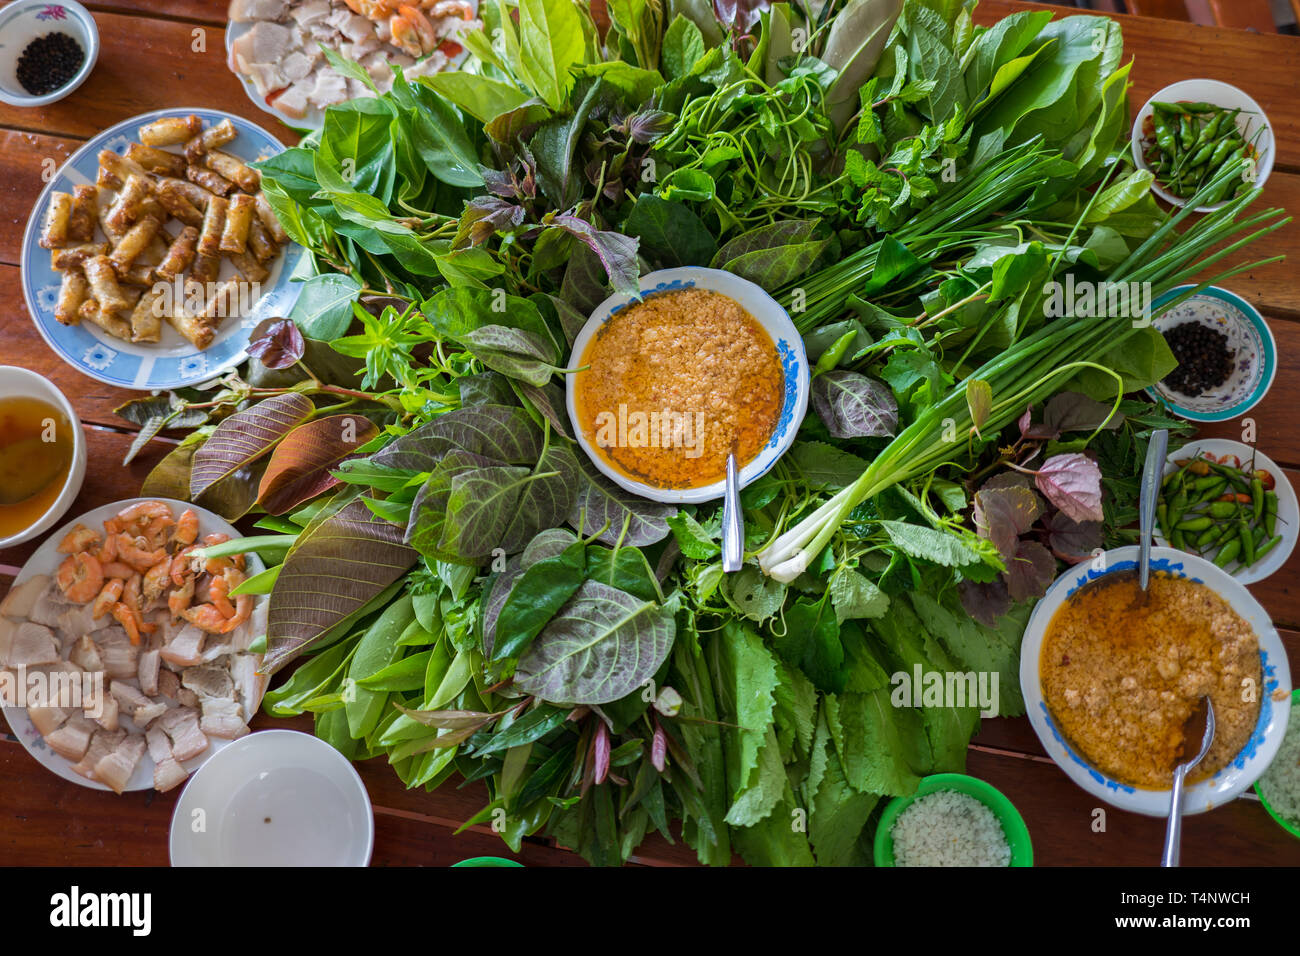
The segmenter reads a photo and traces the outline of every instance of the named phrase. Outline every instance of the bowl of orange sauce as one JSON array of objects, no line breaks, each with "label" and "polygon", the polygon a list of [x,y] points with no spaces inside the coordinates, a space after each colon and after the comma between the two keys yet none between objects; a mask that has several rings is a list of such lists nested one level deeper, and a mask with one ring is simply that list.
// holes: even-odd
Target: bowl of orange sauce
[{"label": "bowl of orange sauce", "polygon": [[63,393],[41,375],[21,367],[0,366],[0,549],[22,543],[44,533],[63,516],[79,492],[84,479],[86,464],[85,440],[78,417]]},{"label": "bowl of orange sauce", "polygon": [[579,444],[600,472],[625,490],[662,503],[698,503],[723,496],[727,455],[734,450],[741,487],[765,474],[793,442],[807,408],[810,372],[802,340],[785,310],[758,285],[724,270],[684,267],[653,272],[639,279],[640,299],[618,293],[599,305],[575,339],[566,383],[568,412]]}]

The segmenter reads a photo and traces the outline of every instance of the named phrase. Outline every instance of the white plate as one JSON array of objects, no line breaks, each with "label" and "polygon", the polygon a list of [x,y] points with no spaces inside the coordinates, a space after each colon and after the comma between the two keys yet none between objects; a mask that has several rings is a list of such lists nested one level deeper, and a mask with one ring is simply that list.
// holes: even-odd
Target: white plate
[{"label": "white plate", "polygon": [[[1151,551],[1151,568],[1203,583],[1225,600],[1254,630],[1258,638],[1264,685],[1259,694],[1261,705],[1256,727],[1242,751],[1229,764],[1209,778],[1190,785],[1186,790],[1184,814],[1200,813],[1226,803],[1248,789],[1260,777],[1278,752],[1288,724],[1292,688],[1287,653],[1268,614],[1241,583],[1204,559],[1173,549],[1155,546]],[[1075,783],[1092,795],[1122,809],[1151,816],[1167,816],[1171,791],[1137,788],[1112,779],[1084,760],[1062,736],[1043,699],[1039,664],[1044,635],[1054,614],[1075,590],[1100,576],[1137,567],[1138,546],[1128,546],[1103,553],[1104,570],[1095,570],[1090,562],[1067,569],[1034,608],[1023,638],[1020,662],[1020,682],[1028,717],[1045,750]]]},{"label": "white plate", "polygon": [[[1198,78],[1180,81],[1161,89],[1146,102],[1135,118],[1131,134],[1131,149],[1134,162],[1138,169],[1151,171],[1142,154],[1143,124],[1154,111],[1153,102],[1204,102],[1230,109],[1241,108],[1236,120],[1244,140],[1249,143],[1262,124],[1265,128],[1255,143],[1258,150],[1255,186],[1262,187],[1273,169],[1275,152],[1272,127],[1262,109],[1254,99],[1233,85],[1215,80]],[[1151,189],[1164,200],[1176,206],[1184,206],[1187,202],[1153,182]],[[1224,202],[1195,208],[1198,213],[1211,212],[1221,208]]]},{"label": "white plate", "polygon": [[373,812],[367,791],[351,762],[327,743],[309,734],[287,730],[270,730],[253,733],[227,746],[187,782],[173,814],[169,842],[172,866],[365,866],[370,860],[374,835]]},{"label": "white plate", "polygon": [[[129,142],[136,140],[138,127],[162,117],[198,115],[207,127],[229,118],[240,135],[223,149],[247,162],[281,153],[283,145],[267,131],[238,116],[210,109],[172,108],[143,114],[119,123],[89,140],[66,162],[42,192],[32,210],[23,239],[21,269],[23,289],[28,310],[41,336],[59,356],[83,373],[109,385],[142,390],[174,389],[204,382],[245,360],[249,331],[266,317],[289,314],[302,286],[289,280],[306,250],[290,242],[272,264],[271,274],[260,283],[263,294],[254,307],[239,321],[229,319],[222,323],[211,346],[198,350],[165,322],[159,344],[129,343],[111,336],[87,321],[71,327],[58,323],[53,314],[62,276],[51,268],[50,253],[37,244],[51,194],[95,181],[100,149],[123,152]],[[234,266],[223,259],[221,279],[234,274]]]},{"label": "white plate", "polygon": [[[102,531],[104,521],[131,504],[142,501],[159,500],[169,504],[175,513],[192,507],[199,516],[200,536],[213,533],[223,533],[235,538],[243,537],[235,528],[219,516],[192,504],[165,498],[133,498],[98,507],[65,524],[48,537],[32,555],[12,582],[16,586],[36,575],[45,574],[53,575],[64,556],[57,552],[58,545],[66,534],[78,523]],[[51,750],[31,722],[24,707],[1,707],[13,733],[28,752],[44,767],[64,779],[87,788],[110,791],[107,785],[82,776],[71,769],[72,763]],[[154,762],[146,750],[125,789],[129,791],[152,789]],[[232,741],[209,736],[209,747],[202,753],[181,764],[191,774]],[[246,558],[250,576],[264,569],[263,563],[256,553],[249,553]],[[125,716],[120,719],[125,728],[134,729],[134,725]],[[266,598],[257,598],[258,603]]]},{"label": "white plate", "polygon": [[[1245,468],[1253,459],[1255,469],[1269,470],[1275,480],[1275,490],[1278,500],[1277,531],[1282,538],[1266,556],[1249,568],[1239,568],[1231,574],[1237,581],[1246,585],[1261,581],[1282,568],[1290,557],[1300,533],[1300,505],[1295,491],[1283,471],[1271,458],[1249,445],[1222,438],[1206,438],[1190,442],[1169,455],[1164,471],[1166,477],[1178,469],[1177,461],[1193,457],[1203,451],[1221,458],[1226,454],[1236,455]],[[1171,547],[1170,543],[1157,530],[1152,537],[1161,547]],[[1218,549],[1205,556],[1212,560]]]}]

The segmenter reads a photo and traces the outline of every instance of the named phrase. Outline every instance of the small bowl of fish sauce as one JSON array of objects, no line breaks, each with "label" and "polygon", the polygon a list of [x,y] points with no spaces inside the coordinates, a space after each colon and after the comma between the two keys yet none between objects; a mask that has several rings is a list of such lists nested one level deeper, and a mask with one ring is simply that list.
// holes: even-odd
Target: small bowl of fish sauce
[{"label": "small bowl of fish sauce", "polygon": [[42,376],[20,367],[0,366],[0,549],[22,543],[44,533],[60,519],[80,491],[86,468],[85,442],[77,416],[65,396]]},{"label": "small bowl of fish sauce", "polygon": [[785,310],[759,286],[724,270],[685,267],[651,273],[639,279],[640,297],[613,295],[596,309],[575,340],[566,384],[568,411],[578,442],[596,468],[619,487],[653,501],[696,504],[723,496],[727,455],[734,450],[741,487],[764,475],[791,444],[807,409],[810,375],[802,340]]}]

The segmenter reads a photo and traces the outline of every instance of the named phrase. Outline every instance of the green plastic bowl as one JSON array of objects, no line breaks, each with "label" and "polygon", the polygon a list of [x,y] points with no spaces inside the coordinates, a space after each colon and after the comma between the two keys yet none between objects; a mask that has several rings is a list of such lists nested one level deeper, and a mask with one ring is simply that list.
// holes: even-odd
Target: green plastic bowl
[{"label": "green plastic bowl", "polygon": [[[1300,839],[1300,827],[1284,819],[1279,813],[1274,810],[1265,797],[1260,785],[1262,781],[1257,781],[1254,786],[1255,791],[1259,798],[1261,803],[1267,812],[1277,824],[1294,837]],[[1292,706],[1292,719],[1296,719],[1295,708],[1300,705],[1300,689],[1295,689],[1292,694],[1291,700]]]},{"label": "green plastic bowl", "polygon": [[511,859],[491,856],[482,856],[480,857],[468,858],[451,865],[453,868],[458,867],[523,867],[523,864]]},{"label": "green plastic bowl", "polygon": [[1033,863],[1032,844],[1028,830],[1020,814],[1012,803],[998,790],[986,782],[964,774],[944,773],[922,778],[915,795],[894,798],[885,808],[876,831],[874,843],[874,860],[877,867],[894,867],[892,828],[898,815],[920,797],[939,791],[956,791],[973,797],[989,808],[1000,823],[1011,852],[1010,866],[1015,867],[1031,867]]}]

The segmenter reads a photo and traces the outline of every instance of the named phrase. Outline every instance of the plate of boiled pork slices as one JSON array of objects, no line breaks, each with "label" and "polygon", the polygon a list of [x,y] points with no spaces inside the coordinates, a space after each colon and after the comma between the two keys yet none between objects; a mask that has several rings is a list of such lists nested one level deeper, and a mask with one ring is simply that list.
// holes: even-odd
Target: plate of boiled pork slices
[{"label": "plate of boiled pork slices", "polygon": [[0,606],[0,702],[13,734],[37,761],[60,777],[83,786],[118,792],[175,788],[217,751],[248,732],[248,724],[261,702],[268,680],[257,672],[263,659],[248,648],[265,633],[266,598],[237,593],[238,583],[264,569],[256,554],[216,557],[194,554],[196,549],[240,537],[233,527],[213,513],[177,500],[142,498],[101,506],[62,526],[33,553]]},{"label": "plate of boiled pork slices", "polygon": [[482,26],[476,17],[477,0],[231,0],[226,41],[228,67],[239,77],[253,103],[298,130],[320,130],[327,106],[375,94],[361,77],[343,75],[331,65],[322,47],[361,67],[380,94],[391,89],[397,66],[408,80],[458,67],[466,54],[459,37]]}]

